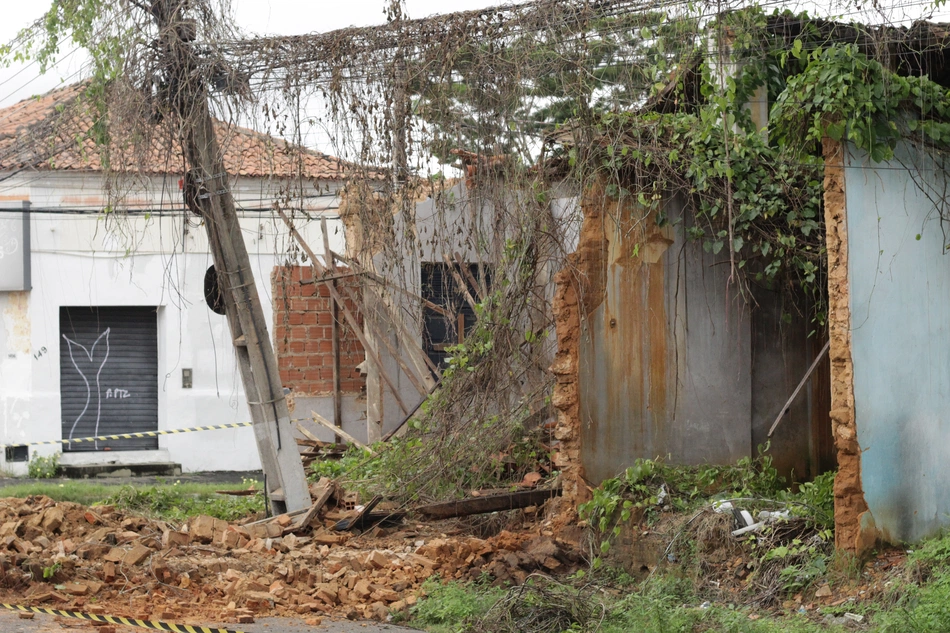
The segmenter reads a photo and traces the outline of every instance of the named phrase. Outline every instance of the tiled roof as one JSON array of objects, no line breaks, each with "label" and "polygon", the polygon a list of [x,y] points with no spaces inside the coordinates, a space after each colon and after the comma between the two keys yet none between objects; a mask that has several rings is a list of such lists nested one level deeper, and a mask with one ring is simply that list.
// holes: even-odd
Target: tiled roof
[{"label": "tiled roof", "polygon": [[[27,170],[86,170],[99,171],[103,169],[101,153],[90,136],[96,118],[94,109],[82,99],[85,84],[73,84],[0,110],[0,171]],[[337,158],[306,149],[298,150],[284,141],[255,131],[215,120],[215,128],[228,173],[234,176],[269,177],[301,177],[317,180],[340,180],[345,176],[346,164]],[[156,123],[150,144],[134,153],[131,148],[118,148],[115,143],[110,149],[110,163],[113,170],[157,174],[182,172],[182,152],[169,127]]]}]

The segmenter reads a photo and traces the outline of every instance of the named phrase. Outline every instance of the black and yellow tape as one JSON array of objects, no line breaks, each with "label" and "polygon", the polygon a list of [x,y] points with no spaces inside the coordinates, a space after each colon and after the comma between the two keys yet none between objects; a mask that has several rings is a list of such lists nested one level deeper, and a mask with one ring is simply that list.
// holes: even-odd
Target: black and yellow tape
[{"label": "black and yellow tape", "polygon": [[154,620],[142,620],[106,615],[100,615],[80,612],[1,603],[4,608],[13,611],[38,613],[95,622],[113,624],[146,629],[182,633],[244,633],[232,629],[180,624]]},{"label": "black and yellow tape", "polygon": [[0,449],[12,446],[29,446],[86,443],[97,441],[129,439],[160,436],[212,430],[231,429],[252,426],[254,422],[239,422],[226,424],[155,431],[117,434],[80,438],[17,443],[0,444]]}]

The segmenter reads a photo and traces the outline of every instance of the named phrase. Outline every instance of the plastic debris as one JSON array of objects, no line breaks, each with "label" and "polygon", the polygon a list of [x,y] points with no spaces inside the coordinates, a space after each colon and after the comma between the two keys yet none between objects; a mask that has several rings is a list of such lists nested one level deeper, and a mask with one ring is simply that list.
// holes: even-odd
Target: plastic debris
[{"label": "plastic debris", "polygon": [[725,513],[730,513],[733,511],[734,507],[732,503],[728,501],[714,501],[712,504],[712,508],[714,512],[722,514]]}]

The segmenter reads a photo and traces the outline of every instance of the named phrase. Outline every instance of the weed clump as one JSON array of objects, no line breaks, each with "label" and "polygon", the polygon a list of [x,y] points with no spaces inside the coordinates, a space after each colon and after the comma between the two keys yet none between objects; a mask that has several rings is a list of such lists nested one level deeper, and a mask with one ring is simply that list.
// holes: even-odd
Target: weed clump
[{"label": "weed clump", "polygon": [[181,522],[198,515],[207,515],[227,521],[235,521],[264,511],[264,501],[262,495],[237,496],[221,495],[205,491],[193,492],[177,482],[170,486],[150,486],[146,487],[124,486],[108,498],[104,503],[145,516],[171,521]]},{"label": "weed clump", "polygon": [[55,477],[60,473],[59,452],[49,456],[44,456],[34,453],[28,464],[28,477],[34,479],[50,479]]},{"label": "weed clump", "polygon": [[581,632],[594,631],[599,628],[607,614],[607,605],[597,597],[597,586],[587,584],[578,587],[559,582],[547,576],[534,574],[521,585],[510,589],[482,616],[465,629],[467,633],[490,631],[501,633],[559,633],[563,631]]}]

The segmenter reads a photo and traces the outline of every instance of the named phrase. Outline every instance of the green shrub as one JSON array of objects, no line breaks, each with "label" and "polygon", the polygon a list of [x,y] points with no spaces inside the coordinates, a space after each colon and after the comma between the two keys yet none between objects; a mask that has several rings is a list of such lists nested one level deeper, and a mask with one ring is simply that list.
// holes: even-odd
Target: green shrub
[{"label": "green shrub", "polygon": [[47,479],[56,477],[59,474],[60,468],[59,464],[60,454],[56,453],[50,456],[42,456],[34,453],[28,465],[28,477],[35,479]]},{"label": "green shrub", "polygon": [[834,528],[834,483],[836,471],[830,471],[816,477],[813,481],[801,484],[799,491],[800,501],[806,505],[811,515],[819,526],[828,529]]}]

